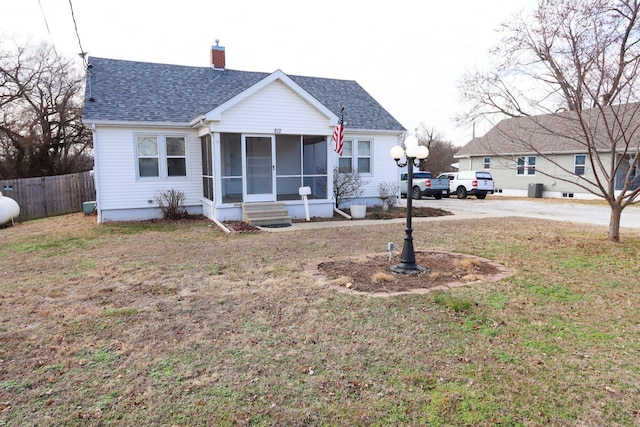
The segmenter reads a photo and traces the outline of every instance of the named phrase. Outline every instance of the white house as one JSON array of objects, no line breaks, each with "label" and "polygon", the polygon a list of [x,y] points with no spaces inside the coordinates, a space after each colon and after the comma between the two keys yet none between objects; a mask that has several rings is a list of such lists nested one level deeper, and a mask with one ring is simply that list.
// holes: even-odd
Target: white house
[{"label": "white house", "polygon": [[[400,143],[407,130],[355,81],[288,75],[279,70],[269,73],[238,71],[225,68],[225,48],[217,45],[211,49],[211,67],[194,67],[118,60],[93,57],[89,59],[83,120],[93,131],[98,222],[157,218],[161,216],[155,197],[170,189],[184,192],[187,211],[222,221],[243,219],[243,209],[250,204],[267,202],[281,204],[290,218],[305,218],[305,207],[299,192],[301,187],[310,187],[312,193],[308,197],[310,216],[329,217],[334,214],[333,169],[340,164],[341,169],[357,170],[367,184],[359,203],[378,204],[378,187],[381,182],[399,183],[399,170],[389,155],[391,147]],[[344,110],[345,137],[342,158],[335,151],[331,137],[343,106]]]},{"label": "white house", "polygon": [[590,161],[589,151],[596,152],[601,164],[595,163],[601,180],[605,173],[615,176],[614,192],[622,192],[627,181],[630,190],[640,185],[637,154],[640,141],[640,104],[628,104],[596,109],[584,110],[579,118],[575,112],[567,111],[551,114],[503,119],[483,136],[472,139],[453,156],[459,161],[459,170],[489,170],[493,176],[496,193],[508,196],[590,199],[598,198],[588,190],[596,191],[594,166]]}]

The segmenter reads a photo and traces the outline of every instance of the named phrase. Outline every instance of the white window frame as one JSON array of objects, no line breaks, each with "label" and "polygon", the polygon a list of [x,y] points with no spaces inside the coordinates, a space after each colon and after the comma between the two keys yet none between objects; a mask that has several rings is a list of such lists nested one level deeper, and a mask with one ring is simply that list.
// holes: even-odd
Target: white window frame
[{"label": "white window frame", "polygon": [[[587,158],[586,154],[578,154],[574,155],[574,166],[573,171],[575,175],[581,175],[579,176],[585,175],[586,171],[586,162]],[[578,157],[582,157],[584,158],[584,162],[582,164],[578,164],[577,159],[578,161]],[[578,168],[582,168],[582,173],[578,173],[577,170]]]},{"label": "white window frame", "polygon": [[[137,134],[134,138],[135,166],[137,179],[148,180],[153,180],[159,178],[162,170],[160,163],[160,143],[159,139],[157,135],[145,134]],[[156,159],[157,161],[158,175],[150,176],[141,176],[140,165],[140,159]],[[155,139],[156,152],[155,155],[146,155],[139,152],[139,145],[142,139]]]},{"label": "white window frame", "polygon": [[[134,148],[135,166],[136,180],[142,180],[146,181],[155,180],[182,180],[189,179],[190,174],[189,159],[189,138],[187,134],[159,133],[134,133]],[[158,158],[158,176],[140,176],[139,158]],[[155,138],[157,145],[157,156],[140,156],[138,152],[138,140],[145,137],[150,138]],[[179,138],[184,139],[185,148],[185,152],[184,156],[170,155],[167,154],[167,138]],[[185,164],[185,175],[178,175],[168,176],[168,158],[184,158]]]},{"label": "white window frame", "polygon": [[[537,156],[518,156],[516,159],[516,176],[535,176],[536,172]],[[523,164],[519,164],[519,161],[522,159]],[[533,159],[533,162],[530,160]]]},{"label": "white window frame", "polygon": [[[340,168],[340,160],[349,159],[350,169],[348,170],[340,169],[340,173],[350,173],[357,170],[359,174],[367,176],[373,175],[373,168],[374,160],[373,156],[374,148],[374,139],[370,137],[366,138],[344,138],[344,144],[349,143],[351,146],[351,156],[339,156],[338,165]],[[359,159],[369,159],[369,171],[363,172],[358,169]],[[360,155],[359,150],[359,143],[364,142],[369,143],[369,153],[366,155]]]},{"label": "white window frame", "polygon": [[483,157],[483,169],[490,169],[491,159],[491,157]]},{"label": "white window frame", "polygon": [[[353,160],[354,158],[354,140],[345,138],[343,141],[343,155],[338,157],[338,168],[340,173],[349,173],[353,172],[354,168]],[[344,148],[345,148],[347,144],[351,146],[351,155],[345,157],[345,152]],[[344,160],[349,159],[349,169],[345,170],[341,167],[341,163],[345,163]]]},{"label": "white window frame", "polygon": [[[356,152],[354,158],[354,164],[359,173],[363,175],[372,175],[373,173],[372,169],[373,163],[373,155],[372,157],[373,149],[373,145],[372,138],[367,138],[365,139],[360,139],[356,140],[357,142],[357,147]],[[369,170],[363,173],[358,167],[361,159],[368,159],[369,165]],[[364,143],[366,142],[369,146],[369,153],[366,155],[361,155],[360,150],[360,143]]]},{"label": "white window frame", "polygon": [[[188,176],[187,161],[187,137],[182,135],[165,135],[164,140],[166,167],[167,179],[183,178]],[[169,159],[184,159],[185,175],[169,175]],[[184,155],[170,154],[169,155],[167,147],[169,138],[176,139],[182,139],[184,146]]]}]

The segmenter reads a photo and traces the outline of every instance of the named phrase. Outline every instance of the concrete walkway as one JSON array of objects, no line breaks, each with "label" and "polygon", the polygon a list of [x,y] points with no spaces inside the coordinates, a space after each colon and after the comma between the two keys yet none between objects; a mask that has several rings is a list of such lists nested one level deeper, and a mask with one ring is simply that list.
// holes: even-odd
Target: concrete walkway
[{"label": "concrete walkway", "polygon": [[[307,230],[331,228],[378,225],[389,224],[396,224],[404,226],[406,223],[406,218],[393,218],[395,219],[377,220],[366,220],[368,219],[327,221],[295,222],[290,227],[277,227],[273,228],[267,227],[259,227],[261,230],[269,232],[286,232],[302,230]],[[435,217],[412,217],[412,223],[435,221],[445,221],[469,219],[478,217],[477,214],[462,211],[456,212],[450,211],[454,214],[450,215]]]}]

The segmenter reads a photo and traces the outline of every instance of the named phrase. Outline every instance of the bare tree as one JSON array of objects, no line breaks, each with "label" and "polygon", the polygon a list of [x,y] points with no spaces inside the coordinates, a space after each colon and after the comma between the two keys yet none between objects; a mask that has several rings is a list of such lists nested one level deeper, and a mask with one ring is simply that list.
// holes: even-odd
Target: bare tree
[{"label": "bare tree", "polygon": [[8,43],[0,44],[0,178],[15,178],[56,175],[86,170],[92,168],[91,144],[91,132],[81,122],[84,77],[79,73],[70,60],[60,58],[50,46],[4,48]]},{"label": "bare tree", "polygon": [[429,129],[423,123],[416,131],[417,137],[420,145],[425,145],[429,150],[429,155],[426,159],[421,161],[420,169],[430,171],[435,176],[443,172],[448,172],[453,170],[452,164],[455,162],[454,156],[458,149],[453,143],[444,139],[440,134],[436,132],[434,128]]},{"label": "bare tree", "polygon": [[[530,152],[542,157],[554,168],[563,171],[560,177],[554,171],[537,168],[536,172],[579,185],[583,189],[606,200],[611,208],[609,240],[619,241],[620,216],[625,207],[636,202],[640,189],[636,181],[636,172],[639,166],[640,108],[638,101],[638,82],[640,63],[640,0],[540,0],[537,9],[529,13],[521,13],[500,27],[503,35],[499,45],[490,52],[494,63],[486,70],[476,70],[465,74],[460,83],[461,97],[470,102],[471,108],[457,118],[467,123],[486,118],[495,124],[495,119],[529,117],[528,121],[516,120],[498,127],[504,138],[512,144],[511,152]],[[592,174],[579,174],[564,165],[538,141],[552,136],[576,146],[585,154]],[[565,125],[550,125],[549,115],[561,117]],[[524,133],[518,123],[527,123]],[[512,157],[512,168],[518,166]]]},{"label": "bare tree", "polygon": [[364,187],[369,183],[363,180],[357,169],[351,172],[341,172],[337,166],[333,171],[333,190],[336,208],[340,209],[342,204],[350,200],[356,199],[362,195],[364,191]]}]

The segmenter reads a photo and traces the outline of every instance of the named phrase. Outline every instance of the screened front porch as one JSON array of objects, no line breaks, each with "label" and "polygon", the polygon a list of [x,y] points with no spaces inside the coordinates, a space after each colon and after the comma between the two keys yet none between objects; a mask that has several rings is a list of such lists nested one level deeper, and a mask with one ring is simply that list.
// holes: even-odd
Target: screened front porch
[{"label": "screened front porch", "polygon": [[[212,144],[210,134],[201,138],[203,166],[203,197],[217,203],[228,204],[273,201],[300,201],[299,188],[307,186],[312,189],[308,199],[326,199],[330,197],[327,171],[328,145],[326,136],[310,135],[276,135],[221,133],[219,140],[219,153],[215,152],[216,146]],[[216,177],[215,170],[219,171],[219,197],[216,197]]]}]

